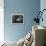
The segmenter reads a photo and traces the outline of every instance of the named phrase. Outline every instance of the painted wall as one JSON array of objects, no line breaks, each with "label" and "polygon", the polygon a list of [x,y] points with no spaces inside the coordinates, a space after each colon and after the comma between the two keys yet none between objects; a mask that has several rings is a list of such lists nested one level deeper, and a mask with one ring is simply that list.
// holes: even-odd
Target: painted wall
[{"label": "painted wall", "polygon": [[[4,29],[5,33],[4,31],[5,36],[5,40],[12,41],[17,41],[21,38],[25,36],[30,30],[31,32],[32,26],[33,23],[34,25],[33,21],[34,17],[38,16],[35,14],[38,10],[39,12],[40,6],[40,0],[4,0]],[[23,14],[24,14],[24,24],[11,24],[11,17],[12,15],[10,14],[20,14],[18,13]]]},{"label": "painted wall", "polygon": [[[44,22],[41,21],[40,25],[46,26],[46,10],[42,13],[44,14],[42,15],[44,20],[42,21]],[[41,1],[40,6],[41,11],[44,9],[46,9],[46,4],[46,0],[41,0],[40,3]]]},{"label": "painted wall", "polygon": [[0,0],[0,42],[4,41],[4,9],[3,7],[4,5],[3,6],[4,2],[3,1],[5,0]]}]

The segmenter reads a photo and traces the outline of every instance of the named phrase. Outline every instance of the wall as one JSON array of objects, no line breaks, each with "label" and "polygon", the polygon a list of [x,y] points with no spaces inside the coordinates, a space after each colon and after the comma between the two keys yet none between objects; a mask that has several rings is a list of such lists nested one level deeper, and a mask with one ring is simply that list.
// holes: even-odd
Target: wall
[{"label": "wall", "polygon": [[3,5],[4,7],[3,2],[5,0],[0,0],[0,42],[4,41],[4,10]]},{"label": "wall", "polygon": [[[41,11],[44,9],[46,9],[46,4],[46,0],[41,0],[40,3],[40,7]],[[46,17],[46,10],[43,12],[42,18],[43,16],[43,23],[41,20],[40,25],[46,26],[46,19],[45,21]]]},{"label": "wall", "polygon": [[[38,16],[34,13],[38,11],[39,11],[40,7],[40,0],[4,0],[4,30],[5,40],[10,41],[17,41],[21,38],[25,36],[29,31],[31,31],[34,17]],[[11,24],[11,17],[12,15],[10,14],[17,14],[15,13],[19,14],[17,13],[24,14],[24,24]]]}]

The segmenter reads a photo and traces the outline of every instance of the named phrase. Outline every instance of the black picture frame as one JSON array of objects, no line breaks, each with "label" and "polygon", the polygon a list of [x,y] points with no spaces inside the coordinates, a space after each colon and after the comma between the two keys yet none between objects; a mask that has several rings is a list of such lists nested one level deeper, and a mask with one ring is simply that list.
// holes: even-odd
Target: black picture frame
[{"label": "black picture frame", "polygon": [[12,23],[24,23],[24,19],[23,14],[17,14],[19,15],[15,14],[17,15],[12,15]]}]

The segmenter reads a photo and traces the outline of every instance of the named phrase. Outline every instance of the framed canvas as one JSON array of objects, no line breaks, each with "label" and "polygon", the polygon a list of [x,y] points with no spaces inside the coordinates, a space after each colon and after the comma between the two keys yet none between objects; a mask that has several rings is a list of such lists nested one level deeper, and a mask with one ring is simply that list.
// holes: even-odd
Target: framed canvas
[{"label": "framed canvas", "polygon": [[13,15],[12,16],[12,23],[24,23],[24,14],[15,14]]}]

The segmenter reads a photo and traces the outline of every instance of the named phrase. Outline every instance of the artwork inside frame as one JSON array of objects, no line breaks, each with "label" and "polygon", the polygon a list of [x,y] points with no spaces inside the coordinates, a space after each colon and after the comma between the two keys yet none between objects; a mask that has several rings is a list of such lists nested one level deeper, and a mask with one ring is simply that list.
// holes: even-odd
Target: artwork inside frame
[{"label": "artwork inside frame", "polygon": [[15,14],[13,15],[12,16],[12,23],[24,23],[24,14]]}]

